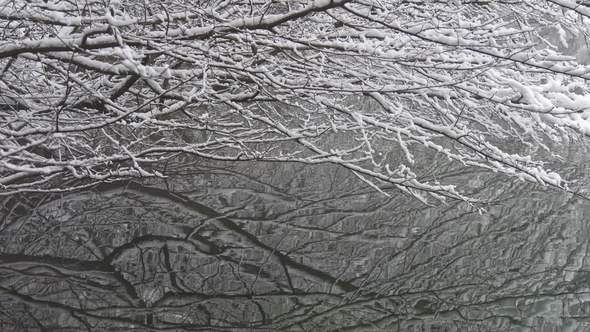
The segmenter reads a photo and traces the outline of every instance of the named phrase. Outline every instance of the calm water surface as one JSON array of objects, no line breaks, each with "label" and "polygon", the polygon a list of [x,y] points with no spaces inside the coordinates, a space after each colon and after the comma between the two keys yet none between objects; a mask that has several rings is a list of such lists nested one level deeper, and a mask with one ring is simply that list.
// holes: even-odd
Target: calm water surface
[{"label": "calm water surface", "polygon": [[[237,167],[196,167],[171,176],[166,180],[135,181],[100,185],[86,192],[45,195],[30,194],[3,198],[0,223],[0,331],[442,331],[590,331],[589,202],[564,193],[491,175],[449,171],[447,176],[464,182],[467,191],[494,200],[483,214],[467,204],[456,202],[430,207],[400,193],[387,197],[368,188],[351,174],[332,166],[306,167],[289,164],[250,164]],[[581,163],[567,172],[583,175],[587,168]]]}]

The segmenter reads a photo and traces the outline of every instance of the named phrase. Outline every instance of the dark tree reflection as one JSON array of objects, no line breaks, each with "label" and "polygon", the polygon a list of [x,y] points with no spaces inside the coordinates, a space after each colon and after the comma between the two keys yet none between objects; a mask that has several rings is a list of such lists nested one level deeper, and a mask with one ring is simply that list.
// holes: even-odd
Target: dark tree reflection
[{"label": "dark tree reflection", "polygon": [[[475,192],[485,187],[486,195],[498,198],[484,215],[461,203],[429,208],[404,195],[385,197],[350,177],[349,173],[330,167],[312,169],[288,164],[253,164],[244,168],[193,167],[167,179],[165,183],[124,182],[98,185],[90,191],[56,195],[36,195],[4,197],[0,225],[0,331],[108,331],[127,330],[149,331],[284,330],[307,331],[383,330],[418,331],[494,331],[555,329],[586,330],[590,321],[587,213],[583,203],[564,194],[547,192],[533,186],[510,183],[479,174],[461,174]],[[519,190],[519,197],[505,198],[506,189]]]}]

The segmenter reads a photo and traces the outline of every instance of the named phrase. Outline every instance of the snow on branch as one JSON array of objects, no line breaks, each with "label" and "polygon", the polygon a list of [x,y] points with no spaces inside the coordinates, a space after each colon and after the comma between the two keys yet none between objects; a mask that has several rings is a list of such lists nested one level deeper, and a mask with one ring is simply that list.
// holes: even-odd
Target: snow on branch
[{"label": "snow on branch", "polygon": [[587,9],[569,1],[465,1],[461,2],[348,0],[218,2],[191,6],[179,1],[140,2],[125,0],[110,3],[6,0],[0,11],[0,121],[0,195],[26,191],[59,191],[132,177],[165,177],[167,165],[191,160],[296,162],[309,164],[332,163],[348,170],[377,191],[401,190],[425,202],[453,199],[475,202],[484,198],[470,197],[454,183],[444,183],[432,167],[432,158],[442,159],[454,167],[471,167],[567,190],[567,180],[545,167],[554,160],[541,158],[537,151],[552,151],[556,145],[575,142],[577,136],[590,135],[590,66],[565,52],[575,37],[590,35]]}]

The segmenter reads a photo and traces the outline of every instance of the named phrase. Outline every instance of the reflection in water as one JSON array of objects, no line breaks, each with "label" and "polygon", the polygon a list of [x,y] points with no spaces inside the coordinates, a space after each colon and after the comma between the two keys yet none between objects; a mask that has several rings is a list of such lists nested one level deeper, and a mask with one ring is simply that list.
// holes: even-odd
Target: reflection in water
[{"label": "reflection in water", "polygon": [[[447,206],[427,207],[404,195],[386,197],[362,186],[346,172],[328,166],[313,175],[308,168],[288,164],[256,165],[241,169],[201,169],[167,179],[167,183],[130,182],[101,185],[86,193],[9,197],[4,199],[0,223],[0,331],[93,331],[106,330],[171,331],[264,330],[329,331],[362,330],[439,331],[521,331],[586,330],[590,324],[590,273],[588,269],[588,230],[585,203],[567,195],[482,176],[472,177],[472,190],[485,190],[486,197],[498,197],[483,215],[466,205],[452,202]],[[518,192],[518,197],[507,197],[500,192]]]}]

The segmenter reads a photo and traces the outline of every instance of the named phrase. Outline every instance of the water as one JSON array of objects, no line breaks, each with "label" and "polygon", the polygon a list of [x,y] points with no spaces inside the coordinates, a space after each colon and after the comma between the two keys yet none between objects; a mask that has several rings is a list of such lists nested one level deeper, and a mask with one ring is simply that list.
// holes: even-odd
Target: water
[{"label": "water", "polygon": [[[429,207],[401,194],[387,197],[375,192],[344,170],[328,165],[310,167],[291,164],[241,164],[215,167],[192,165],[165,180],[134,181],[100,185],[87,192],[55,195],[23,195],[4,198],[0,226],[0,331],[119,331],[253,331],[583,331],[590,330],[590,292],[588,202],[562,192],[510,180],[500,175],[447,170],[448,178],[462,181],[473,194],[493,199],[484,213],[462,202]],[[581,178],[587,169],[581,164],[565,170]]]}]

